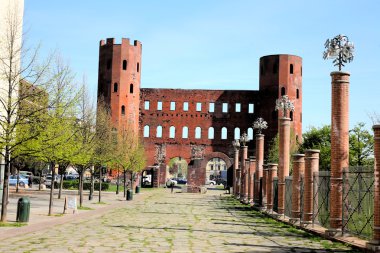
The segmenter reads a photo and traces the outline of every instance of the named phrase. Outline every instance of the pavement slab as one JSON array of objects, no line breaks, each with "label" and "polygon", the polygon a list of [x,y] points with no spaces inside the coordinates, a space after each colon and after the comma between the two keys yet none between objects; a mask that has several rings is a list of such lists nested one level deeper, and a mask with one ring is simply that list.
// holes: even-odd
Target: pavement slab
[{"label": "pavement slab", "polygon": [[[224,191],[210,190],[205,194],[196,194],[176,192],[171,194],[169,189],[162,189],[146,190],[142,189],[142,193],[135,196],[133,201],[125,201],[119,197],[109,194],[104,194],[107,204],[90,211],[82,212],[78,214],[66,214],[62,217],[49,217],[49,226],[42,226],[47,218],[42,218],[28,226],[36,226],[35,230],[28,231],[28,227],[13,228],[6,230],[0,227],[0,234],[6,232],[14,235],[3,239],[0,235],[0,252],[356,252],[351,247],[342,244],[330,241],[307,233],[282,223],[277,222],[241,204],[231,196],[224,194]],[[31,213],[31,218],[43,211],[39,210]],[[35,201],[45,198],[36,196]],[[42,201],[38,204],[43,205]]]}]

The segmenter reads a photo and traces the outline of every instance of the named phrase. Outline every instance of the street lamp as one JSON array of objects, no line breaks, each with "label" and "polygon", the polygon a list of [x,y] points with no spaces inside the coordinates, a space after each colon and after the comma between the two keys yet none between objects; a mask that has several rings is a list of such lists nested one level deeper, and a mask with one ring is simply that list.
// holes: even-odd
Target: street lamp
[{"label": "street lamp", "polygon": [[334,39],[329,39],[325,42],[325,46],[326,50],[323,53],[323,59],[333,59],[334,66],[338,66],[340,72],[342,67],[345,63],[353,61],[354,55],[353,56],[354,50],[354,45],[353,43],[349,41],[348,37],[344,35],[338,35],[333,38]]},{"label": "street lamp", "polygon": [[293,102],[289,100],[288,96],[286,95],[285,95],[280,98],[276,100],[276,104],[275,109],[277,111],[282,110],[283,112],[283,117],[286,117],[287,113],[287,111],[292,111],[292,113],[295,109]]},{"label": "street lamp", "polygon": [[242,146],[246,146],[246,143],[249,142],[249,139],[247,134],[246,133],[245,131],[241,136],[240,139],[240,144],[241,142]]},{"label": "street lamp", "polygon": [[261,118],[258,118],[255,122],[254,120],[253,127],[253,128],[257,130],[257,134],[261,134],[263,132],[261,131],[268,128],[267,123],[264,119],[260,117]]}]

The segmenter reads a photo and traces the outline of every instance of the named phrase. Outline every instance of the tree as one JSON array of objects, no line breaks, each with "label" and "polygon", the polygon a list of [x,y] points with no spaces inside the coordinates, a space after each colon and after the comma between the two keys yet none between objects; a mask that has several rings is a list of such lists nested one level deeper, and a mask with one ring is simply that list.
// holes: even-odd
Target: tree
[{"label": "tree", "polygon": [[321,170],[330,170],[331,156],[331,147],[330,126],[326,125],[320,128],[311,127],[307,132],[303,133],[303,141],[298,152],[303,153],[308,149],[316,149],[320,150],[320,166]]},{"label": "tree", "polygon": [[[17,147],[37,137],[41,132],[29,133],[16,137],[17,128],[20,127],[35,115],[45,109],[41,107],[33,107],[25,114],[17,112],[20,106],[30,100],[35,100],[44,95],[45,87],[49,85],[52,77],[46,75],[50,65],[50,56],[45,63],[39,63],[37,59],[38,49],[27,49],[21,44],[22,32],[22,12],[17,9],[17,5],[14,5],[14,9],[10,7],[4,20],[5,26],[5,30],[0,39],[0,81],[1,85],[0,90],[0,141],[1,155],[4,161],[5,167],[3,191],[1,211],[1,222],[6,221],[7,216],[8,193],[10,170],[11,163],[22,153],[15,151]],[[20,81],[26,80],[32,85],[41,88],[35,92],[20,92]]]},{"label": "tree", "polygon": [[373,151],[374,140],[373,136],[369,131],[364,129],[366,123],[360,122],[350,131],[349,143],[350,147],[350,154],[349,158],[350,162],[350,166],[355,166],[372,165],[374,164]]}]

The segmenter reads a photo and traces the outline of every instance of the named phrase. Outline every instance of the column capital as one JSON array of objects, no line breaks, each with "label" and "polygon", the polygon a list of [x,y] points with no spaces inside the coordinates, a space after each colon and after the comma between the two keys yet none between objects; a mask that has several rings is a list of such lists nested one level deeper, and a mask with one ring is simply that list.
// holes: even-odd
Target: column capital
[{"label": "column capital", "polygon": [[330,73],[330,76],[339,76],[340,75],[341,76],[346,75],[350,76],[350,73],[345,71],[334,71]]},{"label": "column capital", "polygon": [[374,126],[372,127],[374,131],[379,130],[380,130],[380,124],[374,124],[376,125],[372,125]]}]

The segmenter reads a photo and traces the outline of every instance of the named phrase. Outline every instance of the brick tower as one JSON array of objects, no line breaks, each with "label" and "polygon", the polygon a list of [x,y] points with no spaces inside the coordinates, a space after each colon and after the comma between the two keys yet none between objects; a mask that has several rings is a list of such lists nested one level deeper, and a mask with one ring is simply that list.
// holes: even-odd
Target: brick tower
[{"label": "brick tower", "polygon": [[265,150],[268,150],[268,145],[277,133],[279,116],[279,112],[275,111],[275,101],[283,95],[287,95],[292,102],[293,100],[295,107],[295,111],[286,116],[291,118],[291,129],[294,129],[295,138],[302,138],[302,58],[298,56],[282,54],[280,55],[273,55],[265,56],[260,58],[260,76],[259,80],[260,94],[260,100],[258,104],[259,115],[265,119],[268,123],[269,128],[265,133],[266,137]]},{"label": "brick tower", "polygon": [[105,102],[110,106],[112,117],[112,121],[115,127],[119,129],[129,127],[138,134],[140,94],[141,60],[142,44],[136,39],[132,46],[129,39],[123,38],[121,44],[115,44],[114,38],[109,38],[105,41],[101,39],[100,43],[99,52],[98,98],[103,97]]}]

